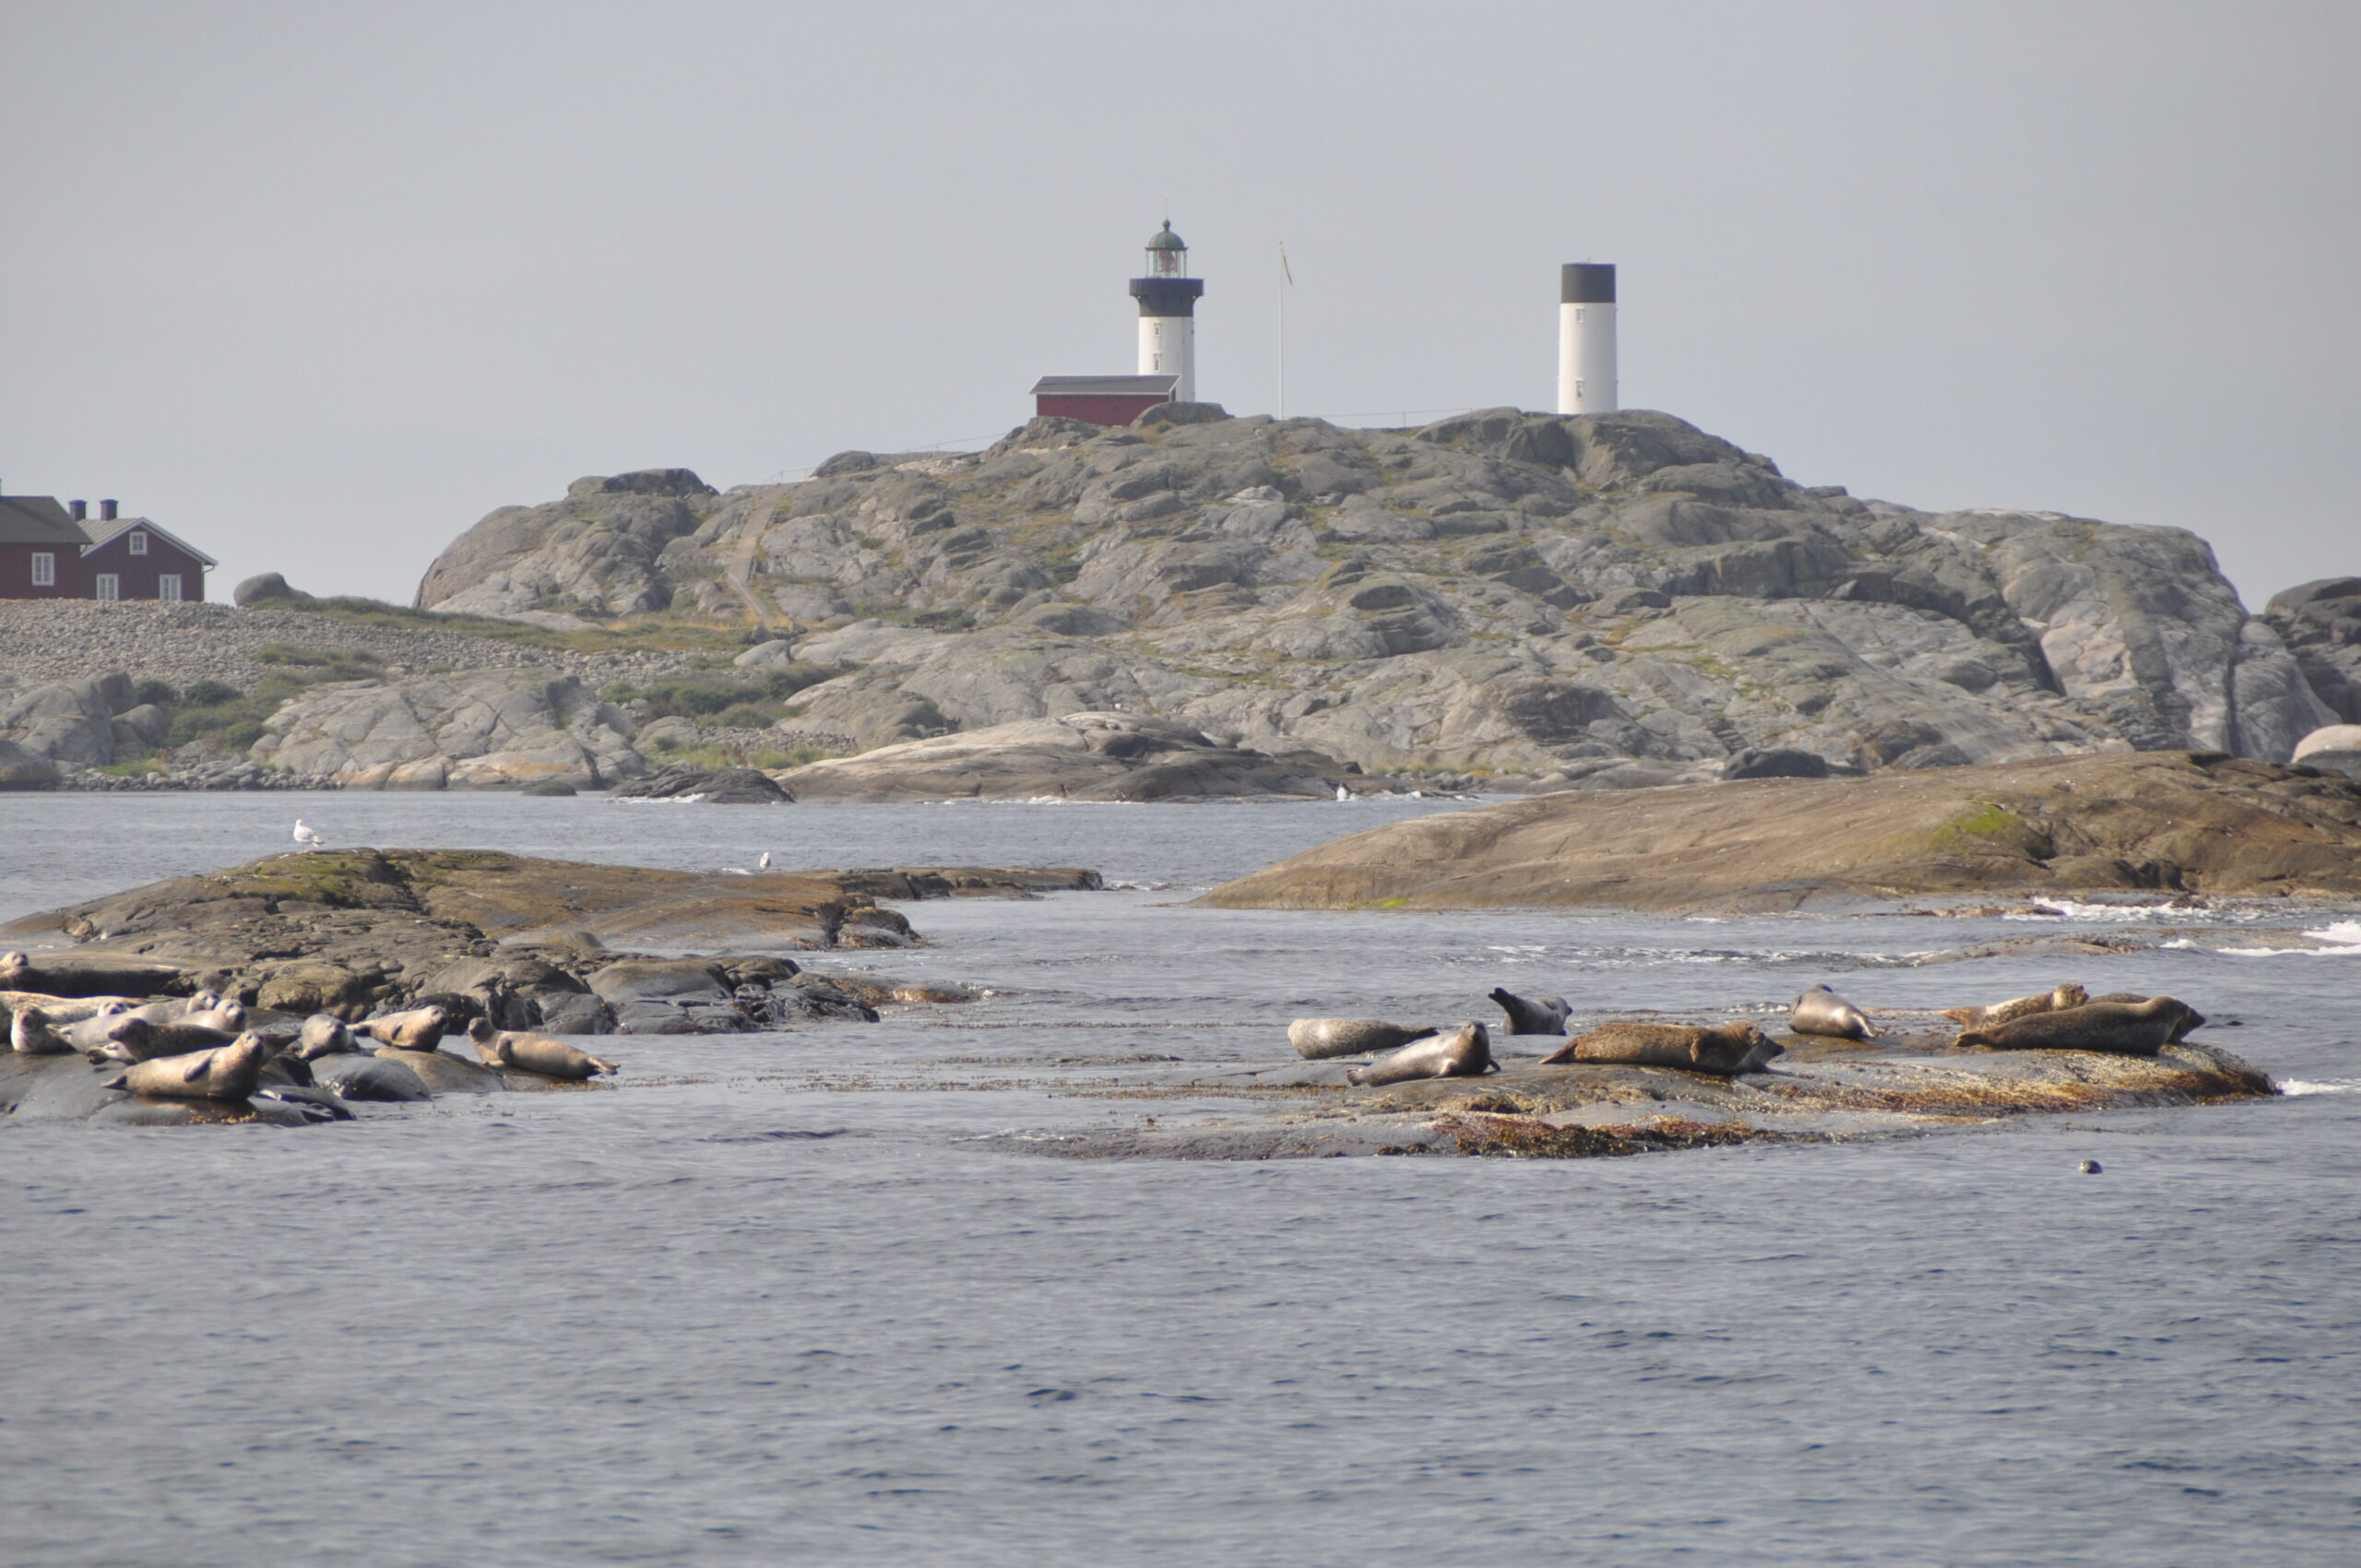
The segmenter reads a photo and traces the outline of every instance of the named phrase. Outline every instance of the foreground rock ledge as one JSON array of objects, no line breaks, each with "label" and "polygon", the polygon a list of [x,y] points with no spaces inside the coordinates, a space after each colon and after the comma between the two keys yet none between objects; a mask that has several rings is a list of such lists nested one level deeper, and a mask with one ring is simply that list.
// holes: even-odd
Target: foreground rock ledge
[{"label": "foreground rock ledge", "polygon": [[1844,779],[1771,779],[1602,794],[1558,794],[1394,825],[1336,840],[1215,889],[1199,902],[1235,909],[1615,907],[1683,912],[1779,911],[1898,897],[1998,892],[2059,895],[2150,888],[2234,896],[2361,895],[2361,784],[2339,776],[2203,753],[2118,753]]},{"label": "foreground rock ledge", "polygon": [[1011,1151],[1078,1158],[1250,1159],[1426,1155],[1573,1158],[1761,1142],[1821,1142],[1959,1129],[2025,1115],[2184,1105],[2268,1097],[2276,1092],[2263,1073],[2232,1054],[2193,1040],[2165,1047],[2153,1059],[2072,1051],[1897,1053],[1816,1048],[1789,1037],[1794,1050],[1765,1071],[1729,1080],[1666,1068],[1517,1063],[1484,1079],[1437,1079],[1365,1090],[1344,1087],[1342,1062],[1222,1074],[1151,1089],[1136,1085],[1107,1093],[1278,1099],[1293,1109],[1174,1127],[1147,1124],[1062,1136],[1003,1135],[985,1142]]}]

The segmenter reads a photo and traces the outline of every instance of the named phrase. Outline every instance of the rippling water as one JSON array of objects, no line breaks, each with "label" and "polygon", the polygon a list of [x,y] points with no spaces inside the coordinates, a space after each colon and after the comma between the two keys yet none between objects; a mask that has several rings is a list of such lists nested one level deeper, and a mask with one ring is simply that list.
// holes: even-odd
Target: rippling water
[{"label": "rippling water", "polygon": [[[2312,1564],[2350,1560],[2361,1529],[2361,924],[2340,954],[2258,956],[2237,922],[2194,926],[2183,948],[2110,958],[1901,966],[1906,955],[2028,932],[2023,921],[1216,912],[1178,907],[1192,890],[1342,832],[1433,804],[686,808],[489,797],[0,797],[0,916],[273,851],[299,811],[337,842],[475,846],[664,866],[1022,863],[1092,864],[1133,891],[910,907],[930,947],[820,961],[992,987],[978,1004],[754,1038],[617,1039],[624,1088],[461,1100],[316,1131],[1,1127],[0,1562],[45,1564],[751,1562]],[[1579,1006],[1709,1009],[1782,1001],[1819,978],[1873,1007],[2010,995],[2059,979],[2186,995],[2224,1024],[2212,1037],[2304,1091],[2271,1103],[2050,1119],[1953,1135],[1572,1162],[1347,1159],[1250,1165],[1036,1162],[962,1140],[1160,1113],[1165,1105],[1020,1087],[1029,1065],[1142,1056],[1268,1061],[1299,1011],[1481,1017],[1489,986],[1570,995]]]}]

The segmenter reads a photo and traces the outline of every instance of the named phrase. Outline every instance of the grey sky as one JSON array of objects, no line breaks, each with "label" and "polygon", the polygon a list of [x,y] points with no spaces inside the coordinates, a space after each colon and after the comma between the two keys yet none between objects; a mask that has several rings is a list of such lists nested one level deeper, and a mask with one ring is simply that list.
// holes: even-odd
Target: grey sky
[{"label": "grey sky", "polygon": [[550,500],[579,474],[686,464],[719,486],[764,481],[850,446],[893,449],[994,435],[1021,422],[1037,374],[1131,371],[1134,313],[1123,287],[1167,205],[1208,288],[1198,318],[1201,393],[1241,413],[1272,410],[1277,244],[1290,254],[1288,410],[1361,424],[1553,397],[1557,265],[1586,258],[1620,264],[1623,402],[1669,410],[1776,459],[1792,477],[1920,505],[2018,505],[2197,529],[2252,603],[2299,579],[2361,570],[2361,515],[2354,497],[2361,97],[2350,86],[2361,11],[2351,4],[1281,4],[1277,5],[167,4],[0,0],[0,180],[9,236],[0,280],[0,476],[9,492],[118,497],[221,558],[216,590],[269,568],[309,588],[407,600],[434,552],[493,505]]}]

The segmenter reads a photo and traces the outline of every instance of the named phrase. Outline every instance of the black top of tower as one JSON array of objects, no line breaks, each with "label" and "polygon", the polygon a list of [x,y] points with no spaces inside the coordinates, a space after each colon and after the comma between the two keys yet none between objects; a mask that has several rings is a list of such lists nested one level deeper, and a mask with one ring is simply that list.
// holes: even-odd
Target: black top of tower
[{"label": "black top of tower", "polygon": [[1561,303],[1612,303],[1616,302],[1616,283],[1614,264],[1563,264],[1561,270]]}]

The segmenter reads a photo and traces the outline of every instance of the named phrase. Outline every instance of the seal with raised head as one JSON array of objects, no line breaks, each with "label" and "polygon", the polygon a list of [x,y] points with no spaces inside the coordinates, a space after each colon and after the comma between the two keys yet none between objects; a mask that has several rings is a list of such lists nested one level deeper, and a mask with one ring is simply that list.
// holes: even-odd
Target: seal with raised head
[{"label": "seal with raised head", "polygon": [[1954,1019],[1965,1028],[1992,1028],[2029,1016],[2071,1009],[2084,1004],[2091,999],[2085,988],[2076,982],[2064,982],[2045,992],[2020,997],[1991,1006],[1970,1006],[1942,1010],[1940,1016]]},{"label": "seal with raised head", "polygon": [[14,1052],[25,1055],[61,1055],[73,1053],[77,1047],[53,1026],[46,1013],[37,1006],[16,1010],[11,1021],[10,1040]]},{"label": "seal with raised head", "polygon": [[307,1062],[327,1054],[357,1052],[350,1029],[342,1020],[330,1014],[317,1013],[305,1018],[299,1028],[291,1053]]},{"label": "seal with raised head", "polygon": [[412,1051],[433,1051],[449,1028],[449,1013],[441,1004],[429,1005],[369,1019],[351,1028],[353,1033],[365,1036],[386,1046]]},{"label": "seal with raised head", "polygon": [[101,1087],[141,1094],[181,1099],[235,1100],[247,1099],[258,1085],[267,1052],[259,1037],[249,1034],[214,1049],[136,1063]]},{"label": "seal with raised head", "polygon": [[1376,1019],[1316,1017],[1295,1019],[1288,1028],[1288,1041],[1305,1060],[1317,1060],[1389,1051],[1437,1033],[1433,1028],[1401,1026]]},{"label": "seal with raised head", "polygon": [[2155,996],[2140,1003],[2094,1002],[2061,1011],[2033,1014],[1996,1027],[1973,1028],[1961,1032],[1953,1043],[1961,1047],[1980,1046],[1999,1050],[2068,1050],[2149,1057],[2206,1021],[2188,1004],[2169,996]]},{"label": "seal with raised head", "polygon": [[1469,1020],[1449,1034],[1414,1041],[1370,1066],[1348,1070],[1347,1080],[1356,1086],[1372,1087],[1421,1079],[1478,1076],[1498,1069],[1489,1051],[1489,1034],[1483,1023]]},{"label": "seal with raised head", "polygon": [[1509,1035],[1564,1035],[1570,1012],[1569,1004],[1563,997],[1542,1000],[1529,1000],[1519,997],[1503,988],[1494,988],[1489,997],[1504,1010]]},{"label": "seal with raised head", "polygon": [[1750,1020],[1709,1027],[1671,1025],[1637,1021],[1611,1021],[1573,1039],[1559,1051],[1542,1059],[1542,1064],[1593,1063],[1672,1067],[1727,1077],[1755,1070],[1784,1051]]},{"label": "seal with raised head", "polygon": [[1876,1031],[1860,1010],[1825,984],[1817,984],[1801,994],[1794,1004],[1789,1026],[1795,1033],[1863,1040],[1875,1038]]},{"label": "seal with raised head", "polygon": [[485,1017],[471,1019],[467,1032],[484,1065],[515,1068],[561,1080],[582,1081],[601,1074],[612,1075],[620,1071],[616,1063],[599,1059],[552,1037],[534,1032],[495,1029]]}]

